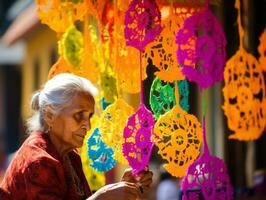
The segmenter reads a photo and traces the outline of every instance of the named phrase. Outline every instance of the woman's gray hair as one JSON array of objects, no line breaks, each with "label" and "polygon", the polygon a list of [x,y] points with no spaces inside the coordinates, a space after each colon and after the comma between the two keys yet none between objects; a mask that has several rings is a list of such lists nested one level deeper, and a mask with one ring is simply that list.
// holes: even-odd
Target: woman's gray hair
[{"label": "woman's gray hair", "polygon": [[45,131],[43,115],[44,109],[46,106],[50,106],[55,114],[59,114],[61,110],[71,104],[72,99],[76,94],[81,93],[86,93],[93,97],[97,95],[98,91],[96,87],[88,80],[82,77],[72,74],[66,73],[62,73],[55,76],[51,79],[47,81],[43,87],[43,89],[33,94],[31,101],[31,108],[34,113],[27,121],[27,126],[29,134],[30,133],[37,130]]}]

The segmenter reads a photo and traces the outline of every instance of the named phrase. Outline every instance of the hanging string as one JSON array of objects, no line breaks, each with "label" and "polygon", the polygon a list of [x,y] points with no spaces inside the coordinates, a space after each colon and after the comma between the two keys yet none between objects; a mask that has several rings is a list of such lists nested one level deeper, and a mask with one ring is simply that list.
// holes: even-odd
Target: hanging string
[{"label": "hanging string", "polygon": [[142,75],[142,52],[140,49],[139,53],[139,57],[140,67],[140,103],[143,104],[144,104],[143,94],[143,90]]},{"label": "hanging string", "polygon": [[206,115],[207,109],[206,94],[207,93],[206,90],[203,90],[201,96],[201,101],[202,117],[202,122],[203,138],[203,149],[204,153],[209,154],[209,151],[207,143],[206,134]]},{"label": "hanging string", "polygon": [[176,106],[180,106],[179,101],[179,96],[178,85],[178,81],[176,81],[174,82],[175,90],[175,94]]},{"label": "hanging string", "polygon": [[207,97],[207,91],[206,90],[202,90],[201,95],[201,102],[202,116],[205,117],[206,116],[207,108],[207,101],[206,103],[207,99],[206,101]]},{"label": "hanging string", "polygon": [[[120,69],[119,68],[117,65],[118,48],[118,33],[117,29],[118,15],[117,4],[117,0],[114,0],[113,5],[114,3],[114,66],[116,69]],[[121,98],[122,96],[122,90],[120,86],[119,74],[118,76],[118,74],[122,72],[118,71],[116,74],[116,80],[117,94],[118,98]]]},{"label": "hanging string", "polygon": [[239,34],[240,38],[239,37],[240,43],[240,47],[241,49],[244,48],[243,44],[244,34],[244,30],[241,24],[241,11],[240,0],[236,0],[235,3],[235,7],[238,11],[237,19],[238,27]]}]

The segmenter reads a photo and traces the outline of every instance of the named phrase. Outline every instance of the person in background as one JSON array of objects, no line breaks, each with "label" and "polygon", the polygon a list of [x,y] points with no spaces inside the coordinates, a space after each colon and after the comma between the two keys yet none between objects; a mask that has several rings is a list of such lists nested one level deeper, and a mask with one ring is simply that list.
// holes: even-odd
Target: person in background
[{"label": "person in background", "polygon": [[0,200],[61,200],[65,199],[74,200],[133,200],[141,198],[142,194],[147,191],[152,181],[152,171],[147,171],[140,172],[135,178],[132,174],[130,169],[126,170],[120,182],[104,186],[92,195],[82,169],[81,161],[76,149],[81,147],[86,133],[91,128],[90,119],[94,113],[94,108],[95,102],[94,97],[97,93],[97,89],[93,86],[89,80],[72,74],[62,73],[47,81],[43,88],[34,94],[31,101],[31,108],[34,112],[33,116],[27,121],[29,136],[16,153],[6,172],[3,180],[0,186]]},{"label": "person in background", "polygon": [[178,179],[172,176],[166,171],[162,169],[161,168],[160,179],[159,177],[159,182],[156,193],[156,199],[159,200],[178,200],[180,196],[181,192],[180,193],[179,181]]}]

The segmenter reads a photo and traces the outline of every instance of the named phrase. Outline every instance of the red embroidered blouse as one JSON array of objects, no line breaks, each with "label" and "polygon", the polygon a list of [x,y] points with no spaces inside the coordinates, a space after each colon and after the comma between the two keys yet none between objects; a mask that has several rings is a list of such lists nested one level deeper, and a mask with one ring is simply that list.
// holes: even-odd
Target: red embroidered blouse
[{"label": "red embroidered blouse", "polygon": [[68,154],[72,167],[80,181],[80,188],[84,195],[79,194],[73,177],[69,172],[69,168],[64,163],[49,138],[48,135],[40,132],[36,132],[31,134],[25,141],[17,152],[7,170],[4,178],[0,186],[0,200],[57,200],[78,200],[85,199],[91,195],[89,187],[83,172],[80,158],[78,154],[73,151]]}]

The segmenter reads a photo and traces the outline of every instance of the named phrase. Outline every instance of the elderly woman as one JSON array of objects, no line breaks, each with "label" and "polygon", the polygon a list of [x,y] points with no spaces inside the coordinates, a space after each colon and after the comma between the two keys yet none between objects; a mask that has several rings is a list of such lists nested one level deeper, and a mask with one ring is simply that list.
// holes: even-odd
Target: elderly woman
[{"label": "elderly woman", "polygon": [[152,179],[152,172],[148,171],[140,173],[137,177],[132,176],[130,170],[125,171],[121,182],[109,185],[103,187],[92,195],[82,170],[81,160],[75,149],[81,147],[86,133],[91,128],[90,119],[94,113],[94,97],[97,93],[97,89],[88,80],[78,76],[69,74],[60,74],[49,80],[44,86],[43,89],[33,95],[31,103],[31,109],[36,112],[28,121],[28,129],[30,134],[17,152],[7,170],[4,178],[1,184],[0,199],[5,200],[32,200],[62,200],[60,199],[79,200],[83,199],[92,200],[128,200],[141,198],[142,193],[146,191],[151,183]]}]

